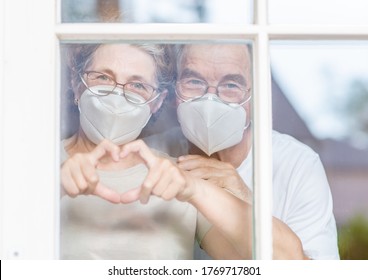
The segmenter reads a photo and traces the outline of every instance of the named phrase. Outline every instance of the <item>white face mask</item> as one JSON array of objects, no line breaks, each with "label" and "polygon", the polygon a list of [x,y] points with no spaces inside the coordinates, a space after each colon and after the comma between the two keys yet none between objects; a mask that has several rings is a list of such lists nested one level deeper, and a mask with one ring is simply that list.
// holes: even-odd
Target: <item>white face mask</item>
[{"label": "white face mask", "polygon": [[179,120],[183,133],[188,140],[209,155],[237,144],[242,140],[246,122],[246,110],[241,106],[234,106],[228,105],[218,100],[217,96],[212,94],[206,94],[203,98],[179,104],[177,111]]},{"label": "white face mask", "polygon": [[[144,128],[150,118],[151,114],[150,108],[147,104],[138,106],[128,102],[123,95],[122,91],[118,87],[114,91],[121,95],[111,94],[104,96],[97,96],[86,89],[82,94],[78,105],[80,113],[80,121],[81,127],[88,138],[90,140],[96,144],[98,144],[105,138],[110,140],[118,145],[124,144],[136,139]],[[94,86],[100,90],[104,90],[105,86]],[[140,98],[137,94],[137,98]]]}]

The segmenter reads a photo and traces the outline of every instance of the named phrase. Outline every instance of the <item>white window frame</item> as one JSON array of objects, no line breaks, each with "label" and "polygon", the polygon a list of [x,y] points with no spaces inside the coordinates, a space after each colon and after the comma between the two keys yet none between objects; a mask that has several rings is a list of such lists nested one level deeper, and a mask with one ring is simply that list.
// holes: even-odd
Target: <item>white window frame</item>
[{"label": "white window frame", "polygon": [[26,0],[2,0],[0,4],[0,31],[0,132],[0,259],[57,259],[59,255],[59,196],[58,192],[59,178],[59,125],[60,102],[58,93],[60,89],[60,70],[59,41],[122,40],[164,40],[169,41],[224,40],[254,40],[254,81],[255,93],[253,97],[254,140],[254,259],[272,259],[272,152],[271,137],[272,133],[271,88],[269,50],[270,40],[368,40],[368,26],[305,26],[279,25],[275,26],[267,24],[267,0],[255,0],[255,24],[247,25],[187,24],[66,24],[60,23],[60,1]]},{"label": "white window frame", "polygon": [[57,254],[56,232],[58,231],[58,202],[57,198],[58,172],[59,168],[56,163],[58,155],[57,148],[59,140],[58,123],[58,88],[59,66],[57,57],[58,51],[58,41],[55,35],[55,1],[1,0],[0,5],[0,19],[1,23],[0,42],[1,46],[0,61],[1,86],[0,117],[1,144],[0,149],[0,255],[1,259],[54,259]]}]

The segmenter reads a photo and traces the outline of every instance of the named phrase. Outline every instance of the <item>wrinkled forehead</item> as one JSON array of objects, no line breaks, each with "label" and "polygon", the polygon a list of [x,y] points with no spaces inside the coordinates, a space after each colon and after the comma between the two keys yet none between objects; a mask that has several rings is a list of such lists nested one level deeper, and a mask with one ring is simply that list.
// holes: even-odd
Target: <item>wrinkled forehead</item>
[{"label": "wrinkled forehead", "polygon": [[195,56],[200,56],[211,60],[216,61],[216,59],[231,59],[235,58],[249,64],[250,62],[250,57],[249,48],[247,45],[233,44],[190,44],[186,45],[183,45],[182,57],[181,59],[184,64],[186,60],[191,58]]},{"label": "wrinkled forehead", "polygon": [[202,67],[205,67],[213,72],[218,71],[238,72],[243,74],[247,81],[251,81],[251,58],[249,48],[246,44],[214,44],[208,45],[198,44],[184,45],[178,59],[178,73],[180,78],[183,71],[188,69],[192,70],[196,70]]}]

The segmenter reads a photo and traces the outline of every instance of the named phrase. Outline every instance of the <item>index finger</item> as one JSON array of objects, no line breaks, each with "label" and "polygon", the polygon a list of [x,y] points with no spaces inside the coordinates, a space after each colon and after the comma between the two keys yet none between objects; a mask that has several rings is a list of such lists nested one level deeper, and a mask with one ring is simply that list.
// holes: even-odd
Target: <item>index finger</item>
[{"label": "index finger", "polygon": [[119,161],[119,153],[120,149],[119,146],[118,146],[112,142],[106,139],[99,144],[95,147],[95,149],[90,152],[90,156],[91,156],[93,161],[96,162],[107,153],[109,153],[113,159],[113,160],[118,161]]},{"label": "index finger", "polygon": [[141,158],[145,161],[149,168],[154,167],[157,161],[157,157],[150,149],[142,140],[137,140],[135,141],[134,141],[124,145],[121,151],[120,156],[122,158],[133,152],[139,154]]}]

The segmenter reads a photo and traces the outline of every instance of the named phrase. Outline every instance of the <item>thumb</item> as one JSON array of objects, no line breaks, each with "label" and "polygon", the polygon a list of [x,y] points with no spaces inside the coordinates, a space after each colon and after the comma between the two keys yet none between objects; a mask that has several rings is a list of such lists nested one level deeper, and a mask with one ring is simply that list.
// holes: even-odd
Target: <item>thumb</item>
[{"label": "thumb", "polygon": [[120,195],[120,202],[126,204],[134,202],[138,200],[139,200],[140,197],[141,187],[136,187],[138,188],[134,188]]},{"label": "thumb", "polygon": [[98,183],[93,193],[93,194],[98,196],[112,203],[116,204],[120,203],[120,194],[113,190],[107,187],[100,183]]}]

